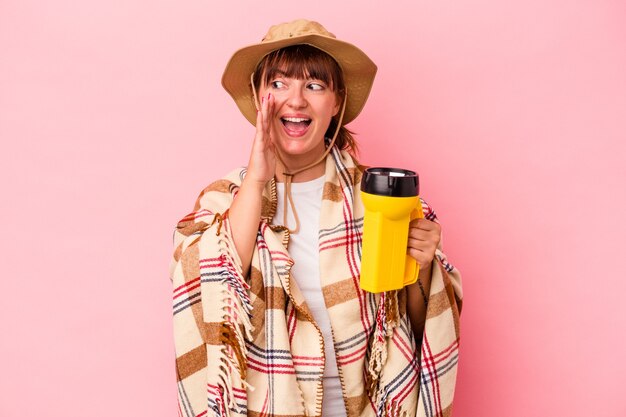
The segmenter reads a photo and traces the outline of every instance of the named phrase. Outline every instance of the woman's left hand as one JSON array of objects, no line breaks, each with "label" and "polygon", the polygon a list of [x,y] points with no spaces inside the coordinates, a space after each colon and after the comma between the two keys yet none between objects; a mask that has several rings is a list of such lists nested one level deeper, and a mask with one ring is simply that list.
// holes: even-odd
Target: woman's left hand
[{"label": "woman's left hand", "polygon": [[417,261],[421,270],[426,270],[430,268],[437,248],[441,239],[441,226],[437,223],[423,218],[419,218],[411,221],[409,225],[409,233],[407,247],[407,253]]}]

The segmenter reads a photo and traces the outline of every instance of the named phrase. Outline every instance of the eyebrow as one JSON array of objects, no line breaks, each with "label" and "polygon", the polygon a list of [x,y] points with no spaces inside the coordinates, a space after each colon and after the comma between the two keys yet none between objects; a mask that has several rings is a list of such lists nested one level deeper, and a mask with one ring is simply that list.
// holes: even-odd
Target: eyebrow
[{"label": "eyebrow", "polygon": [[[287,72],[279,69],[275,69],[274,71],[268,72],[269,79],[270,78],[275,76],[279,76],[289,78],[293,78],[289,76],[288,77]],[[311,74],[307,74],[307,75],[304,79],[321,81],[325,83],[327,83],[322,79],[317,77],[313,77]]]},{"label": "eyebrow", "polygon": [[284,71],[279,69],[275,69],[275,70],[268,72],[268,77],[273,77],[277,76],[282,77],[289,78],[287,74],[288,73]]}]

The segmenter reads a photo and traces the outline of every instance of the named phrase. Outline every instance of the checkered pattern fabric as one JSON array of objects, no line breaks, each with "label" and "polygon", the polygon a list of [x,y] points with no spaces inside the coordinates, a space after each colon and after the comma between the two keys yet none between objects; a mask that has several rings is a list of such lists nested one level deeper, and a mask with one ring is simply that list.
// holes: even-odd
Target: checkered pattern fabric
[{"label": "checkered pattern fabric", "polygon": [[[269,224],[276,207],[275,183],[270,183],[264,193],[262,215],[249,275],[244,277],[230,232],[228,209],[247,171],[240,169],[203,189],[192,213],[179,221],[175,234],[175,251],[170,271],[174,287],[173,303],[179,406],[180,416],[320,416],[323,394],[324,340],[301,293],[289,275],[293,263],[287,250],[289,237],[286,228]],[[447,416],[451,414],[457,368],[459,333],[459,315],[462,297],[460,275],[439,249],[433,264],[433,274],[421,351],[416,344],[406,312],[405,290],[376,294],[365,292],[359,288],[363,210],[359,189],[362,170],[348,153],[334,148],[327,158],[319,237],[320,277],[324,299],[329,312],[338,367],[348,416]],[[426,218],[437,220],[434,212],[424,201]]]}]

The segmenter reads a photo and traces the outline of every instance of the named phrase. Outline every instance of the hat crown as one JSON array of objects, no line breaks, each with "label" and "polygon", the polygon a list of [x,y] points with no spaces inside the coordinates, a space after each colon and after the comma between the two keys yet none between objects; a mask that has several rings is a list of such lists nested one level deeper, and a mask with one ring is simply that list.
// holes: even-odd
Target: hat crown
[{"label": "hat crown", "polygon": [[299,19],[291,22],[283,23],[271,27],[261,42],[272,42],[288,38],[312,35],[324,36],[334,38],[336,38],[335,35],[326,30],[320,23],[303,19]]}]

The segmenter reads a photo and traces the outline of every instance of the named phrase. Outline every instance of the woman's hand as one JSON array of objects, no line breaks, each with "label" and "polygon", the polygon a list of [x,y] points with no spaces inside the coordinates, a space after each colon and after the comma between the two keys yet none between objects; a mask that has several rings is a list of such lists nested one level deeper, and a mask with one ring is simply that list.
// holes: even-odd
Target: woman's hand
[{"label": "woman's hand", "polygon": [[407,311],[418,346],[421,344],[425,324],[428,299],[430,293],[431,277],[432,272],[431,267],[434,256],[441,239],[441,228],[438,223],[422,218],[411,220],[409,227],[409,236],[407,246],[407,253],[417,261],[420,267],[419,272],[418,281],[413,284],[407,286]]},{"label": "woman's hand", "polygon": [[417,261],[420,266],[420,277],[422,270],[425,272],[430,270],[431,264],[434,258],[435,252],[441,240],[441,228],[438,223],[423,218],[419,218],[411,221],[409,225],[409,233],[407,247],[407,253]]},{"label": "woman's hand", "polygon": [[253,144],[246,177],[247,180],[251,180],[263,186],[274,177],[276,168],[276,157],[274,153],[274,144],[271,137],[271,125],[274,118],[274,110],[275,98],[270,94],[266,97],[261,97],[261,108],[257,113],[256,128],[256,132]]},{"label": "woman's hand", "polygon": [[261,220],[262,196],[263,189],[269,180],[273,178],[276,168],[276,157],[274,153],[274,145],[270,134],[272,121],[274,117],[274,97],[269,94],[261,99],[261,109],[257,112],[256,130],[246,176],[229,210],[229,218],[235,247],[242,264],[242,273],[244,277],[248,275],[260,220]]}]

